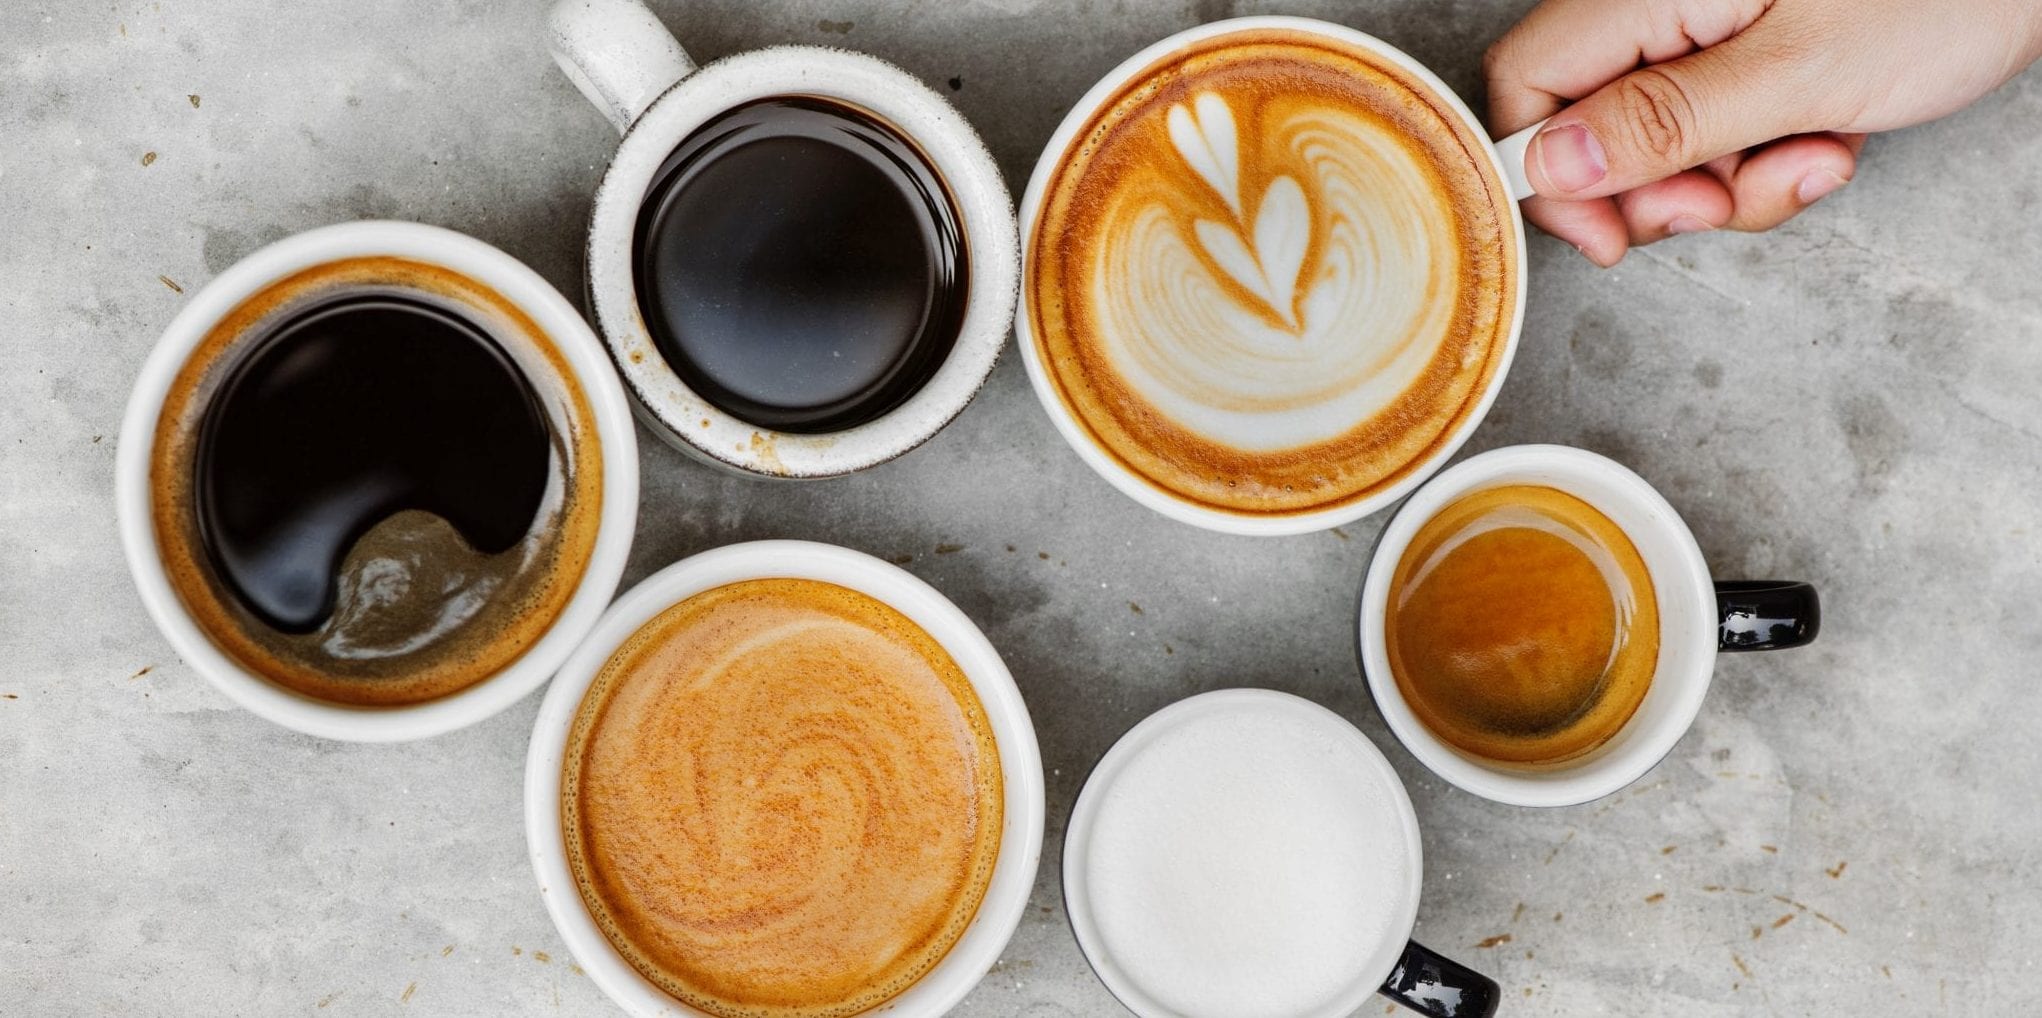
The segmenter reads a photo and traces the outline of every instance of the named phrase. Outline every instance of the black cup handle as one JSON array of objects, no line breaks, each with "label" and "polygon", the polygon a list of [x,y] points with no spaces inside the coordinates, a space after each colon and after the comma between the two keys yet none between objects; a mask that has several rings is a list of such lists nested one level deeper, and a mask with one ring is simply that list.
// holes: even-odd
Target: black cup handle
[{"label": "black cup handle", "polygon": [[1719,620],[1719,649],[1723,651],[1748,651],[1780,649],[1804,645],[1815,639],[1820,629],[1820,602],[1815,588],[1808,583],[1787,581],[1717,581],[1715,586]]},{"label": "black cup handle", "polygon": [[1501,994],[1495,981],[1438,954],[1415,941],[1410,941],[1393,971],[1378,992],[1407,1007],[1431,1018],[1491,1018],[1497,1011]]}]

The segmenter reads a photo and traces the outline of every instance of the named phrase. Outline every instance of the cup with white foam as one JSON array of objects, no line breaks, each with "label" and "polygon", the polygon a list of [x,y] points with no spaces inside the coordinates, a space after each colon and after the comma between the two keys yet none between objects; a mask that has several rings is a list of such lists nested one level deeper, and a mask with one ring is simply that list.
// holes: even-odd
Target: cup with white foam
[{"label": "cup with white foam", "polygon": [[[972,127],[945,99],[908,72],[868,54],[804,45],[778,45],[732,55],[699,67],[641,0],[559,0],[550,15],[549,42],[558,65],[623,137],[595,193],[585,252],[589,311],[647,428],[700,461],[760,478],[817,478],[841,475],[888,461],[926,442],[963,410],[987,379],[1010,330],[1020,268],[1011,198],[990,154]],[[689,146],[723,144],[745,111],[776,103],[826,107],[860,122],[858,138],[878,138],[876,146],[832,143],[841,161],[824,166],[810,156],[847,133],[803,128],[808,149],[789,157],[728,161],[719,186],[765,185],[758,177],[812,167],[821,188],[843,183],[843,167],[885,174],[911,165],[916,179],[903,185],[942,214],[919,226],[866,209],[868,201],[851,199],[828,231],[791,237],[787,203],[805,200],[800,190],[729,200],[704,183],[692,204],[668,200],[716,171]],[[705,289],[662,302],[648,295],[657,281],[693,279]],[[880,395],[844,414],[814,413],[808,400],[861,400],[869,388]],[[890,292],[879,293],[882,268],[926,256],[932,260],[927,281],[920,262],[903,268]],[[641,236],[670,222],[672,243],[648,249]],[[895,228],[908,232],[906,252],[875,247]],[[821,318],[803,320],[804,300],[831,304]],[[942,264],[920,244],[942,244]],[[909,330],[897,346],[888,329]]]},{"label": "cup with white foam", "polygon": [[1099,978],[1119,1001],[1140,1018],[1342,1018],[1378,993],[1433,1018],[1488,1018],[1500,996],[1495,982],[1412,941],[1421,887],[1421,839],[1415,812],[1400,779],[1371,741],[1340,716],[1308,700],[1268,689],[1229,689],[1193,696],[1158,711],[1129,730],[1097,764],[1080,794],[1067,828],[1062,868],[1066,909],[1080,947]]},{"label": "cup with white foam", "polygon": [[[1724,581],[1714,579],[1694,536],[1672,505],[1642,477],[1616,461],[1584,449],[1555,445],[1521,445],[1495,449],[1467,459],[1438,474],[1401,505],[1378,539],[1361,592],[1358,639],[1360,665],[1376,706],[1393,734],[1421,763],[1453,785],[1490,800],[1522,806],[1571,806],[1610,795],[1642,777],[1670,752],[1694,722],[1710,686],[1718,653],[1793,648],[1815,639],[1820,629],[1820,600],[1813,585],[1791,581]],[[1448,742],[1419,719],[1392,670],[1388,630],[1394,576],[1423,526],[1465,497],[1512,485],[1554,489],[1584,502],[1616,526],[1644,564],[1656,609],[1657,655],[1646,690],[1628,719],[1599,745],[1567,759],[1541,764],[1512,764],[1479,756]]]},{"label": "cup with white foam", "polygon": [[1530,131],[1494,142],[1467,106],[1433,73],[1391,45],[1350,28],[1308,18],[1257,16],[1214,22],[1171,35],[1126,59],[1079,100],[1043,149],[1020,205],[1024,271],[1018,342],[1038,399],[1070,446],[1105,480],[1140,503],[1181,522],[1229,533],[1283,536],[1335,527],[1393,504],[1451,457],[1482,420],[1505,377],[1518,340],[1525,293],[1525,234],[1516,202],[1530,194],[1521,166]]}]

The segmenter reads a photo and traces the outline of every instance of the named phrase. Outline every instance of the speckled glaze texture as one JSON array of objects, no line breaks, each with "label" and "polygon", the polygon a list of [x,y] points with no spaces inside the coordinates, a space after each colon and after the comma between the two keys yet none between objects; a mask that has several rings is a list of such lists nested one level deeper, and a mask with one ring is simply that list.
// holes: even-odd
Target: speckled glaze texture
[{"label": "speckled glaze texture", "polygon": [[[2042,915],[2041,711],[2042,379],[2042,79],[2030,73],[1952,119],[1872,139],[1857,179],[1773,235],[1694,235],[1639,250],[1605,273],[1550,237],[1530,237],[1525,328],[1509,380],[1464,453],[1532,441],[1584,445],[1636,469],[1683,514],[1715,576],[1807,579],[1824,594],[1822,636],[1797,651],[1722,656],[1693,729],[1625,793],[1584,806],[1529,811],[1452,789],[1393,742],[1354,665],[1357,594],[1382,513],[1330,531],[1268,540],[1227,537],[1165,520],[1104,483],[1061,441],[1011,355],[952,426],[898,460],[828,483],[769,485],[712,471],[649,437],[639,443],[644,495],[624,586],[703,548],[769,536],[831,541],[900,562],[956,602],[997,645],[1036,721],[1048,784],[1046,851],[1020,928],[956,1018],[1101,1018],[1119,1013],[1071,939],[1058,886],[1063,828],[1085,773],[1123,731],[1159,707],[1212,687],[1274,686],[1325,704],[1362,728],[1407,782],[1424,837],[1424,894],[1413,935],[1500,980],[1507,1018],[2024,1014],[2035,1008]],[[122,404],[154,339],[199,286],[268,240],[339,220],[389,215],[457,228],[505,249],[576,298],[589,203],[617,137],[551,62],[541,2],[278,4],[225,0],[64,4],[27,0],[0,6],[0,672],[0,1014],[60,1018],[126,1015],[497,1016],[618,1014],[566,951],[533,884],[519,814],[535,696],[472,728],[401,746],[351,745],[296,734],[237,707],[176,656],[146,616],[120,555],[111,494]],[[1237,12],[1229,2],[1081,4],[1073,0],[955,0],[940,4],[659,0],[655,10],[702,61],[783,42],[860,48],[908,69],[972,120],[1016,191],[1067,108],[1117,62],[1168,32]],[[1378,34],[1436,69],[1464,98],[1480,96],[1479,56],[1531,0],[1288,0],[1279,7]]]}]

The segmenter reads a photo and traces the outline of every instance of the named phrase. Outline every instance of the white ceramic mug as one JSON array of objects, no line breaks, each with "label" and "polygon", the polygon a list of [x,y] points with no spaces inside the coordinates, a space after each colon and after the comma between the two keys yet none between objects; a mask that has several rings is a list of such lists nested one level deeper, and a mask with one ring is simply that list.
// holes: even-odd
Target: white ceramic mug
[{"label": "white ceramic mug", "polygon": [[[1077,800],[1066,831],[1062,873],[1066,911],[1081,950],[1100,979],[1123,1005],[1141,1018],[1177,1018],[1179,1012],[1158,999],[1126,970],[1101,928],[1089,871],[1092,840],[1103,809],[1143,809],[1116,780],[1145,752],[1187,723],[1237,723],[1256,714],[1282,718],[1312,732],[1313,745],[1343,745],[1351,751],[1338,755],[1354,764],[1344,776],[1357,799],[1381,803],[1386,814],[1371,818],[1377,828],[1394,832],[1396,861],[1377,858],[1366,864],[1400,871],[1379,934],[1364,952],[1343,960],[1338,991],[1301,1018],[1344,1018],[1377,993],[1434,1018],[1486,1018],[1494,1013],[1500,996],[1496,982],[1411,940],[1422,884],[1422,845],[1417,818],[1401,779],[1373,743],[1344,718],[1309,700],[1275,690],[1238,688],[1201,693],[1162,708],[1127,731],[1096,764]],[[1283,858],[1266,858],[1254,863],[1274,869],[1286,864]],[[1157,909],[1181,908],[1186,902],[1157,902]],[[1195,855],[1197,845],[1185,845],[1181,850]],[[1215,824],[1225,824],[1227,817],[1210,817]]]},{"label": "white ceramic mug", "polygon": [[[698,68],[641,0],[559,0],[550,18],[551,49],[560,67],[624,136],[594,196],[586,255],[587,289],[593,317],[646,425],[673,446],[706,462],[764,478],[815,478],[841,475],[893,459],[926,441],[963,410],[987,378],[1010,331],[1019,280],[1018,246],[1010,198],[993,159],[973,129],[948,102],[913,76],[875,57],[836,49],[783,45],[733,55]],[[939,368],[907,402],[871,422],[827,434],[793,434],[761,428],[726,413],[691,390],[661,355],[640,314],[633,274],[633,240],[641,204],[658,168],[676,146],[718,115],[756,100],[789,95],[829,97],[869,112],[912,141],[947,188],[959,215],[968,256],[965,314],[954,344]]]},{"label": "white ceramic mug", "polygon": [[[499,712],[543,683],[600,616],[621,577],[635,526],[638,497],[638,451],[627,401],[599,341],[573,307],[535,271],[482,241],[442,228],[407,222],[362,221],[319,228],[279,241],[240,260],[194,294],[165,330],[143,366],[125,410],[116,465],[116,501],[124,554],[145,608],[178,655],[236,703],[276,723],[312,735],[353,741],[390,741],[423,738],[474,723]],[[493,290],[531,318],[557,350],[587,396],[601,452],[602,501],[595,544],[579,583],[551,626],[535,644],[498,673],[443,698],[397,707],[357,707],[317,700],[275,685],[245,668],[207,638],[172,586],[162,561],[152,512],[150,475],[155,431],[172,382],[203,339],[243,302],[281,280],[322,264],[372,256],[398,257],[448,269]],[[544,356],[536,352],[511,349],[512,358]]]},{"label": "white ceramic mug", "polygon": [[[1670,503],[1636,473],[1606,457],[1577,448],[1553,445],[1523,445],[1490,450],[1443,471],[1406,500],[1382,532],[1364,580],[1359,613],[1359,647],[1362,669],[1376,705],[1392,732],[1421,763],[1454,785],[1490,800],[1525,806],[1565,806],[1594,800],[1628,786],[1664,758],[1694,721],[1710,684],[1718,651],[1776,649],[1807,643],[1819,632],[1819,600],[1811,585],[1785,581],[1714,581],[1694,537]],[[1581,499],[1618,526],[1635,546],[1651,578],[1659,614],[1659,657],[1649,688],[1631,718],[1607,742],[1579,757],[1546,766],[1516,766],[1479,758],[1455,748],[1431,732],[1408,706],[1389,667],[1385,629],[1389,589],[1399,561],[1418,530],[1449,504],[1472,492],[1508,485],[1549,486]]]},{"label": "white ceramic mug", "polygon": [[575,959],[605,993],[633,1016],[708,1018],[647,981],[609,942],[591,916],[568,866],[561,823],[562,766],[569,733],[589,686],[616,649],[651,618],[690,596],[725,585],[753,579],[800,578],[832,583],[866,594],[896,609],[937,640],[969,679],[992,727],[1004,782],[1004,826],[992,876],[973,920],[942,960],[910,987],[874,1011],[904,1018],[934,1018],[959,1002],[995,963],[1025,913],[1039,860],[1045,813],[1044,780],[1037,741],[1027,708],[999,654],[967,616],[937,590],[899,568],[857,551],[811,542],[778,540],[736,544],[698,554],[655,573],[620,597],[558,674],[539,711],[528,755],[525,780],[525,815],[529,853],[547,909]]},{"label": "white ceramic mug", "polygon": [[[1521,329],[1526,273],[1524,227],[1516,202],[1507,202],[1508,238],[1513,250],[1515,289],[1505,300],[1511,324],[1495,371],[1479,395],[1479,405],[1402,480],[1367,498],[1315,511],[1250,515],[1199,505],[1159,488],[1102,448],[1059,394],[1042,363],[1028,313],[1017,316],[1018,345],[1037,397],[1068,444],[1099,475],[1129,497],[1172,519],[1220,532],[1272,536],[1312,532],[1351,522],[1396,502],[1449,459],[1481,422],[1506,377]],[[1445,83],[1414,59],[1377,38],[1346,27],[1314,19],[1284,16],[1251,16],[1209,23],[1174,34],[1134,54],[1101,79],[1071,109],[1042,151],[1019,208],[1026,264],[1033,264],[1032,246],[1047,187],[1082,131],[1099,110],[1148,69],[1211,38],[1240,32],[1274,29],[1320,36],[1361,51],[1404,71],[1431,89],[1478,140],[1490,138],[1484,126]],[[1524,152],[1537,125],[1481,149],[1516,200],[1533,194],[1523,170]]]}]

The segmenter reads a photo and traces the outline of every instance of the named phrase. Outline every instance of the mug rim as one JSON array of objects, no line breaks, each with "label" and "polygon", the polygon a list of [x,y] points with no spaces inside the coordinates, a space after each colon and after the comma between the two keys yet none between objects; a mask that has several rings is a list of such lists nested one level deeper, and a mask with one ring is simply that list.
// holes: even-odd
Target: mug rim
[{"label": "mug rim", "polygon": [[[990,378],[1013,322],[1020,277],[1018,237],[1010,194],[983,139],[948,100],[898,66],[863,52],[785,43],[741,52],[703,64],[668,87],[624,133],[594,193],[585,243],[585,284],[595,327],[648,430],[698,460],[752,477],[821,478],[849,474],[893,459],[926,443],[962,412]],[[710,120],[746,103],[775,97],[804,95],[836,100],[868,112],[908,140],[939,178],[958,213],[966,249],[965,312],[948,354],[911,398],[873,420],[841,431],[810,434],[779,431],[743,421],[696,394],[668,364],[649,334],[638,305],[632,250],[639,210],[657,169],[673,148]]]},{"label": "mug rim", "polygon": [[[1069,110],[1040,153],[1019,206],[1022,279],[1013,330],[1033,391],[1062,438],[1096,474],[1133,500],[1173,520],[1217,532],[1247,536],[1288,536],[1315,532],[1359,520],[1397,502],[1427,480],[1458,452],[1487,416],[1509,373],[1522,333],[1528,279],[1524,222],[1518,201],[1507,194],[1509,176],[1489,132],[1456,92],[1427,67],[1386,41],[1356,29],[1315,18],[1284,15],[1252,15],[1205,23],[1171,34],[1137,51],[1105,74]],[[1159,486],[1106,452],[1092,439],[1049,377],[1032,329],[1033,287],[1029,284],[1035,231],[1045,191],[1074,140],[1097,110],[1129,81],[1165,57],[1212,37],[1261,29],[1284,29],[1332,39],[1383,58],[1429,87],[1482,143],[1479,147],[1505,193],[1516,285],[1507,304],[1511,322],[1494,375],[1484,388],[1473,411],[1403,478],[1365,498],[1304,512],[1272,514],[1235,512],[1194,503]]]},{"label": "mug rim", "polygon": [[1350,721],[1316,701],[1283,691],[1257,687],[1234,687],[1198,693],[1167,704],[1128,727],[1096,762],[1084,780],[1067,820],[1060,874],[1066,920],[1088,966],[1121,1006],[1141,1018],[1166,1018],[1172,1013],[1114,967],[1091,919],[1084,845],[1091,835],[1108,784],[1156,738],[1173,726],[1201,715],[1260,705],[1304,717],[1353,741],[1371,771],[1390,793],[1409,857],[1406,886],[1389,931],[1366,968],[1356,967],[1370,977],[1356,977],[1352,985],[1325,1008],[1299,1018],[1340,1018],[1353,1012],[1386,982],[1414,932],[1424,876],[1422,834],[1408,789],[1379,747]]},{"label": "mug rim", "polygon": [[[310,735],[345,741],[386,742],[427,738],[476,723],[507,708],[543,683],[596,622],[622,575],[635,527],[639,485],[636,440],[626,399],[594,334],[576,310],[537,272],[507,253],[479,239],[443,227],[397,220],[366,220],[328,225],[294,234],[247,254],[196,291],[172,319],[151,349],[131,390],[117,442],[115,503],[124,556],[144,608],[177,655],[236,704],[274,723]],[[383,707],[354,706],[316,699],[268,681],[233,659],[202,632],[170,582],[160,557],[149,483],[156,431],[170,386],[210,330],[250,296],[298,271],[344,259],[380,255],[407,258],[449,269],[489,288],[531,316],[559,353],[589,401],[603,472],[596,537],[588,560],[570,598],[537,641],[500,670],[452,694],[418,703]]]},{"label": "mug rim", "polygon": [[936,588],[898,567],[852,549],[809,541],[769,540],[724,545],[684,558],[645,578],[619,597],[563,666],[543,699],[533,728],[524,774],[523,806],[528,857],[550,918],[571,953],[606,996],[632,1015],[708,1017],[654,985],[625,960],[597,926],[569,869],[560,819],[563,763],[570,731],[590,685],[618,647],[656,615],[689,597],[737,581],[778,578],[814,579],[853,589],[898,610],[941,644],[969,679],[992,727],[1002,769],[1004,811],[1002,837],[993,873],[969,926],[943,957],[909,987],[867,1013],[937,1016],[968,995],[1005,949],[1027,909],[1040,858],[1046,809],[1045,782],[1034,727],[1018,688],[996,648],[971,619]]},{"label": "mug rim", "polygon": [[[1392,733],[1418,761],[1447,782],[1480,797],[1505,804],[1538,807],[1571,806],[1593,801],[1628,787],[1664,759],[1695,722],[1712,680],[1717,649],[1711,572],[1690,529],[1660,492],[1628,467],[1598,453],[1565,445],[1526,444],[1496,448],[1473,456],[1439,473],[1401,505],[1382,531],[1366,567],[1357,619],[1359,662],[1370,696]],[[1449,746],[1420,721],[1403,697],[1390,670],[1384,633],[1390,582],[1399,561],[1418,530],[1454,499],[1531,469],[1602,480],[1655,528],[1680,576],[1657,576],[1658,561],[1647,562],[1661,604],[1660,654],[1646,696],[1664,689],[1673,697],[1652,728],[1632,729],[1647,722],[1644,703],[1602,746],[1576,758],[1536,768],[1513,768],[1480,760]],[[1667,590],[1693,600],[1686,629],[1676,629],[1664,602]],[[1686,644],[1687,673],[1669,675],[1669,646]],[[1645,543],[1601,505],[1594,505],[1636,544]],[[1540,481],[1591,502],[1587,495],[1569,489],[1564,482]]]}]

